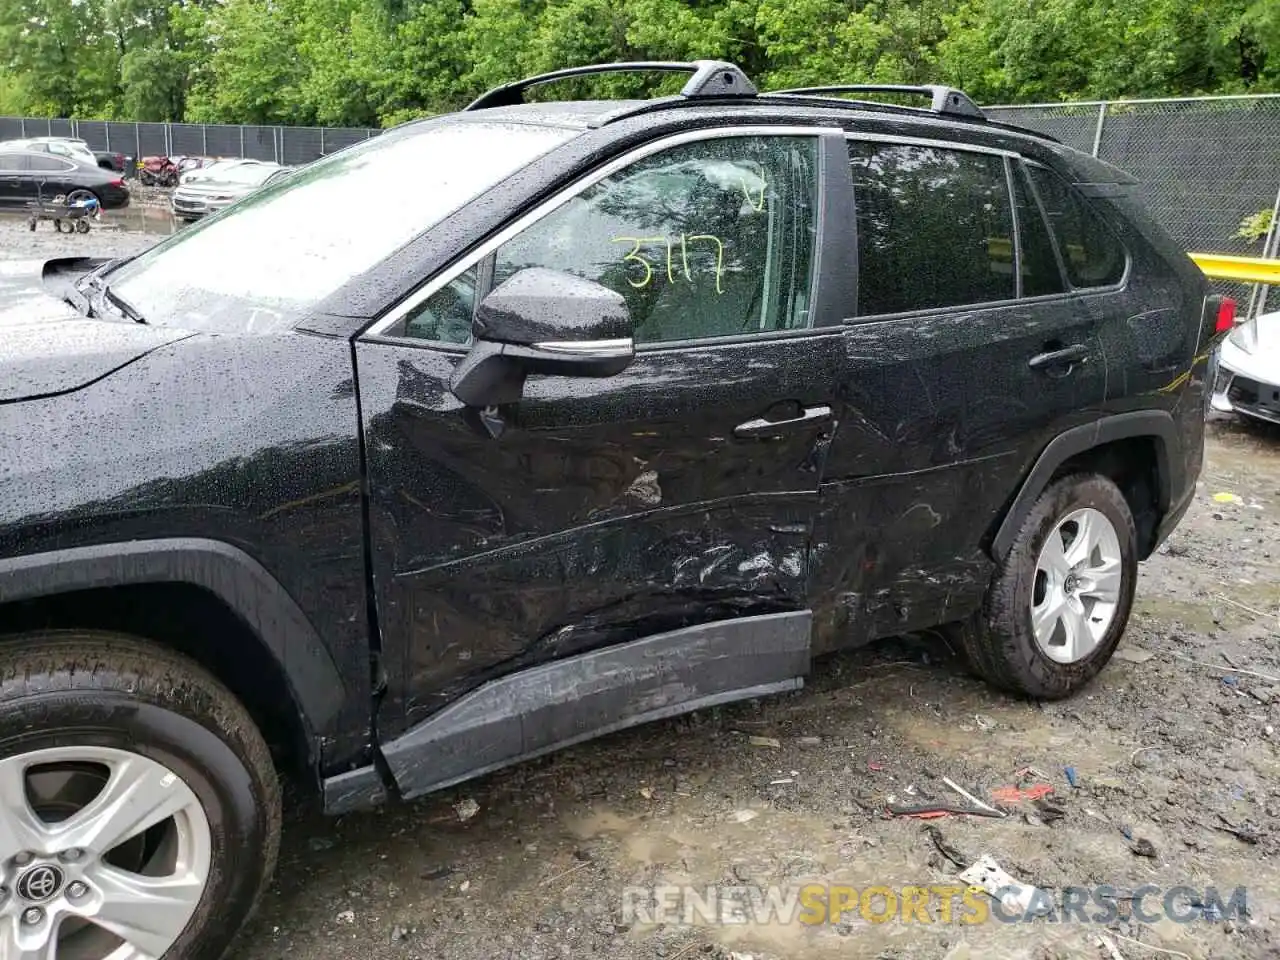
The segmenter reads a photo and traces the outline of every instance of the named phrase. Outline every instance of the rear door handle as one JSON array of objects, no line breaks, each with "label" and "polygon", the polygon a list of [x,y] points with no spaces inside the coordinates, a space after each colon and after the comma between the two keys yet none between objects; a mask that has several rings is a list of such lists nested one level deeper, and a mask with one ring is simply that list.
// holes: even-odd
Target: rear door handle
[{"label": "rear door handle", "polygon": [[827,404],[804,408],[801,416],[779,420],[771,420],[760,418],[747,421],[734,428],[734,436],[740,439],[774,436],[828,421],[832,418],[832,410]]},{"label": "rear door handle", "polygon": [[1052,350],[1035,355],[1028,362],[1029,367],[1036,370],[1066,366],[1087,359],[1090,354],[1090,348],[1085,344],[1074,344],[1063,348]]}]

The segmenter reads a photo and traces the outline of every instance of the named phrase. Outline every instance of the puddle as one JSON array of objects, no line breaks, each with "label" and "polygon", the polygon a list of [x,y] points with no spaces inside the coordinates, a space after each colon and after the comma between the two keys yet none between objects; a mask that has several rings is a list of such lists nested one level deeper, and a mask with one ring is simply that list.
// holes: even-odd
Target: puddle
[{"label": "puddle", "polygon": [[133,204],[124,209],[104,212],[101,223],[97,225],[98,229],[105,231],[110,229],[120,232],[166,236],[177,232],[186,225],[175,219],[167,207],[150,204]]},{"label": "puddle", "polygon": [[[99,221],[94,222],[91,233],[107,236],[114,234],[143,235],[160,238],[177,232],[187,225],[175,219],[167,207],[154,203],[133,203],[127,208],[104,211]],[[15,226],[26,226],[27,216],[25,212],[13,210],[0,213],[0,224],[11,224]],[[50,224],[40,224],[37,230],[41,233],[50,233],[54,230]]]}]

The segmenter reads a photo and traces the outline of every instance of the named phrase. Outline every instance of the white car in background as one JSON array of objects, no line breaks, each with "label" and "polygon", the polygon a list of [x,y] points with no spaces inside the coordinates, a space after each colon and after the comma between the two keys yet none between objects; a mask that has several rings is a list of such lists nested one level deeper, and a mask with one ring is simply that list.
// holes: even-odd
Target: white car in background
[{"label": "white car in background", "polygon": [[77,138],[49,136],[45,137],[32,137],[5,141],[5,148],[34,150],[92,164],[98,166],[98,157],[85,141]]},{"label": "white car in background", "polygon": [[269,180],[287,173],[294,168],[270,162],[258,161],[236,161],[221,165],[217,163],[200,169],[211,172],[209,177],[182,182],[174,191],[171,201],[171,212],[179,219],[189,221],[220,211],[242,197],[254,192]]},{"label": "white car in background", "polygon": [[179,184],[183,184],[208,180],[216,179],[230,170],[240,166],[263,165],[273,167],[278,166],[272,162],[243,158],[219,158],[207,162],[200,166],[187,170],[180,175]]},{"label": "white car in background", "polygon": [[1218,367],[1211,403],[1213,409],[1223,412],[1231,412],[1280,425],[1280,310],[1252,318],[1236,327],[1221,346],[1218,358]]}]

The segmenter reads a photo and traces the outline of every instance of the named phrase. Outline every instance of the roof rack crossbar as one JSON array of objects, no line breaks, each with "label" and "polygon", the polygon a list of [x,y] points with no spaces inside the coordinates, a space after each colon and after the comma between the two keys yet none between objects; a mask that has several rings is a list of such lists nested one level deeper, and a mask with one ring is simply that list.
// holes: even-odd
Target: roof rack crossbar
[{"label": "roof rack crossbar", "polygon": [[537,85],[579,77],[611,73],[690,73],[691,77],[681,90],[681,96],[690,98],[754,97],[758,91],[741,69],[731,63],[708,60],[686,61],[644,61],[597,64],[564,69],[541,74],[493,88],[476,99],[464,109],[468,111],[520,104],[524,102],[524,91]]},{"label": "roof rack crossbar", "polygon": [[788,95],[816,95],[846,93],[890,93],[927,96],[932,100],[930,108],[933,113],[981,118],[985,119],[985,115],[975,102],[962,91],[942,85],[851,84],[796,88],[767,92]]}]

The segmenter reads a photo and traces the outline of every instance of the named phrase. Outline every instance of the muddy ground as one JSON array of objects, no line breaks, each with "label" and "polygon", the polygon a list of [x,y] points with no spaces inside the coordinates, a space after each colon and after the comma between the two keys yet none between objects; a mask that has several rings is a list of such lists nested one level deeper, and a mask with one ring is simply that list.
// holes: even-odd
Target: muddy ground
[{"label": "muddy ground", "polygon": [[[1243,958],[1280,956],[1280,750],[1280,432],[1216,419],[1195,504],[1168,544],[1142,570],[1135,615],[1116,659],[1086,692],[1067,702],[1038,705],[1004,696],[965,675],[938,638],[896,640],[818,662],[805,691],[630,730],[415,802],[331,820],[299,807],[288,816],[277,881],[236,955],[238,960],[296,957],[318,960],[529,960],[600,956],[616,960],[820,960],[824,958]],[[622,916],[623,888],[671,884],[730,888],[811,883],[892,887],[954,883],[958,868],[934,842],[940,836],[948,855],[964,864],[988,853],[1012,876],[1060,900],[1065,887],[1111,885],[1123,896],[1149,883],[1161,891],[1142,903],[1151,912],[1171,887],[1248,889],[1248,916],[1139,923],[1121,898],[1121,918],[1108,924],[867,922],[856,909],[834,924],[649,924]],[[1030,765],[1054,788],[1045,805],[1017,802],[1005,818],[950,816],[926,821],[886,816],[885,803],[961,802],[941,777],[986,800]],[[154,233],[103,230],[70,238],[0,220],[0,257],[135,251],[169,229],[137,215]]]}]

